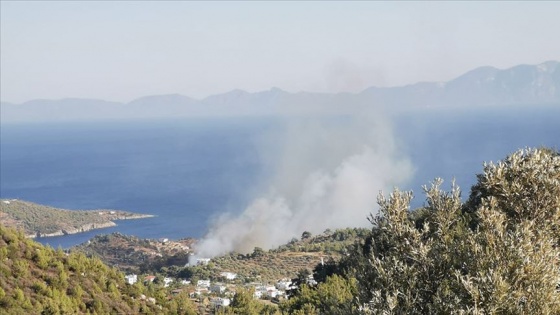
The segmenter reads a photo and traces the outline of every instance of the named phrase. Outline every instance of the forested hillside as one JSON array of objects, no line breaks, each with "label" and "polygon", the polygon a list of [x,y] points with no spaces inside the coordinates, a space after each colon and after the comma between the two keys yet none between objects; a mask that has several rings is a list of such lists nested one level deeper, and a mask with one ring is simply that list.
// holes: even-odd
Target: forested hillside
[{"label": "forested hillside", "polygon": [[152,215],[131,213],[123,211],[104,209],[81,211],[56,208],[16,199],[5,199],[0,201],[0,218],[5,226],[23,229],[26,235],[30,237],[42,236],[40,237],[79,233],[94,229],[102,228],[116,225],[113,221],[117,220],[134,219],[138,219],[152,217]]},{"label": "forested hillside", "polygon": [[165,288],[148,285],[146,286],[139,282],[133,285],[126,284],[124,276],[121,272],[102,263],[99,259],[87,257],[78,253],[67,254],[61,250],[55,250],[28,239],[21,233],[0,224],[0,314],[78,314],[153,314],[170,313],[195,314],[194,306],[186,296],[170,298]]}]

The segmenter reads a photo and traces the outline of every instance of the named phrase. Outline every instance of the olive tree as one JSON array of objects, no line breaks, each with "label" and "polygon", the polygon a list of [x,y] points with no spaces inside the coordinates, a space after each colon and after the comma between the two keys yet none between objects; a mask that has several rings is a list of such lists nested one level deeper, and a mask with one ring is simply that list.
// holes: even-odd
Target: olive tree
[{"label": "olive tree", "polygon": [[357,259],[346,268],[357,280],[359,305],[362,313],[373,314],[560,314],[560,295],[557,290],[560,266],[558,244],[560,201],[560,155],[551,149],[524,149],[516,152],[497,164],[486,164],[466,204],[462,204],[459,189],[454,184],[449,192],[440,190],[442,181],[438,179],[429,188],[425,187],[426,205],[421,209],[410,212],[411,193],[396,190],[387,198],[381,194],[378,201],[380,207],[379,215],[370,218],[373,228],[360,253],[354,254]]}]

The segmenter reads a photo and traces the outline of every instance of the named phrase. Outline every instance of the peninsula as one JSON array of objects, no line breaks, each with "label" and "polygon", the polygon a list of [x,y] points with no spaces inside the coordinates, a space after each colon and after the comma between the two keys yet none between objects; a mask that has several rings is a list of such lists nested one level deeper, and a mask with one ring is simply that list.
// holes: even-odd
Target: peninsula
[{"label": "peninsula", "polygon": [[107,228],[116,225],[115,220],[140,219],[152,217],[154,215],[146,214],[141,214],[116,210],[107,209],[87,210],[73,210],[61,209],[15,199],[2,199],[0,202],[0,220],[5,226],[12,227],[22,230],[28,238],[60,236],[63,235],[80,233],[95,229]]}]

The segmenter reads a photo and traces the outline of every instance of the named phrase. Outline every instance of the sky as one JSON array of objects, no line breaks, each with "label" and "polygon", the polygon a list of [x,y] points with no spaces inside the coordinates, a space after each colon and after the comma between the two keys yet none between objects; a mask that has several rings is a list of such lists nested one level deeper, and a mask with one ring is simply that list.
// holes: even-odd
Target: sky
[{"label": "sky", "polygon": [[125,102],[144,96],[177,93],[199,99],[235,89],[257,92],[275,87],[291,92],[358,92],[370,86],[386,87],[407,85],[422,81],[447,81],[479,66],[492,66],[502,69],[521,64],[537,64],[549,60],[560,60],[559,19],[560,1],[530,2],[391,2],[377,1],[337,2],[333,1],[285,2],[98,1],[2,1],[0,6],[0,101],[18,103],[34,99],[91,98]]}]

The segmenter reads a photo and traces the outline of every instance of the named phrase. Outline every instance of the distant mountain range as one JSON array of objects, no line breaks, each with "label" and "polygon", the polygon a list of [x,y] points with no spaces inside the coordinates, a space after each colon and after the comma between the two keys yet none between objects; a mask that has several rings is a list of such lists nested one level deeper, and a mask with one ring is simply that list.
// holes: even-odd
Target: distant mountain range
[{"label": "distant mountain range", "polygon": [[502,70],[491,67],[481,67],[468,72],[448,82],[423,82],[405,86],[385,88],[371,87],[359,93],[340,93],[336,94],[300,92],[290,93],[277,88],[255,93],[237,90],[215,95],[199,100],[178,94],[146,96],[127,103],[122,103],[91,99],[33,100],[20,104],[0,103],[0,122],[76,121],[93,120],[135,119],[199,116],[230,115],[293,115],[310,113],[319,111],[325,114],[343,112],[353,107],[374,106],[389,109],[436,107],[466,107],[548,104],[560,104],[560,61],[548,61],[537,65],[519,65],[508,69]]}]

